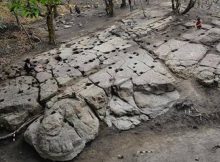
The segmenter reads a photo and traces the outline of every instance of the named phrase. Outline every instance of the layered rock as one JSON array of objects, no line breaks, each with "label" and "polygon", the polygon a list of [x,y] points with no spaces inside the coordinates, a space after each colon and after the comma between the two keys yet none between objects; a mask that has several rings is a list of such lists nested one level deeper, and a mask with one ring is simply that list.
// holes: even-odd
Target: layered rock
[{"label": "layered rock", "polygon": [[15,79],[4,81],[0,86],[0,123],[1,127],[6,127],[7,129],[14,130],[32,116],[40,112],[42,108],[38,102],[39,92],[37,81],[33,77],[29,76],[25,76],[23,77],[19,77]]},{"label": "layered rock", "polygon": [[27,142],[32,145],[41,156],[46,159],[50,159],[56,161],[64,161],[71,160],[81,152],[85,146],[85,144],[93,139],[97,136],[99,128],[99,121],[90,109],[84,102],[73,99],[64,99],[55,103],[53,107],[45,111],[45,115],[33,123],[27,130],[24,135]]}]

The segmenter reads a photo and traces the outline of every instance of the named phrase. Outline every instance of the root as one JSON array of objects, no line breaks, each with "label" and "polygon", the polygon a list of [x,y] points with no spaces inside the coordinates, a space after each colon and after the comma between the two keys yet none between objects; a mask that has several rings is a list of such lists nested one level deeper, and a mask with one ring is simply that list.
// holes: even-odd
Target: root
[{"label": "root", "polygon": [[24,123],[17,129],[13,132],[1,137],[0,136],[0,141],[3,140],[4,140],[11,137],[15,137],[15,135],[21,131],[24,127],[26,127],[32,123],[41,116],[42,116],[42,113],[41,113],[37,115],[36,115],[32,118],[28,120]]}]

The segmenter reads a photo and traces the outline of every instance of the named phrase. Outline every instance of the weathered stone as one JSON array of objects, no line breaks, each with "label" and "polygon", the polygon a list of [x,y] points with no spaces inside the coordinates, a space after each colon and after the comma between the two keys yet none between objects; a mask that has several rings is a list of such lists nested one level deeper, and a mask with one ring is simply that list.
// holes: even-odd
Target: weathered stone
[{"label": "weathered stone", "polygon": [[115,37],[113,38],[109,41],[100,45],[101,46],[96,46],[94,49],[101,52],[111,52],[111,51],[116,49],[117,48],[122,49],[127,48],[131,46],[131,44],[130,44],[126,41],[118,37]]},{"label": "weathered stone", "polygon": [[212,25],[213,24],[220,27],[220,21],[215,19],[215,20],[212,21]]},{"label": "weathered stone", "polygon": [[57,83],[54,79],[50,79],[40,85],[40,100],[43,101],[47,100],[55,95],[56,95],[57,91],[58,91],[58,87]]},{"label": "weathered stone", "polygon": [[36,74],[36,79],[41,83],[45,82],[47,80],[52,78],[52,74],[47,72],[41,72]]},{"label": "weathered stone", "polygon": [[76,79],[81,76],[82,76],[81,72],[73,67],[70,66],[64,63],[59,63],[61,64],[56,65],[54,69],[53,70],[54,75],[56,78],[56,79],[60,85],[64,85],[69,83],[71,81]]},{"label": "weathered stone", "polygon": [[126,116],[124,115],[133,116],[141,113],[140,112],[136,107],[134,107],[131,105],[123,101],[119,98],[114,96],[114,98],[113,96],[109,103],[109,108],[112,113],[116,116]]},{"label": "weathered stone", "polygon": [[155,52],[158,56],[161,59],[166,60],[167,56],[171,53],[169,52],[176,51],[188,42],[184,41],[183,41],[172,39],[170,40],[166,43],[160,46]]},{"label": "weathered stone", "polygon": [[206,85],[212,85],[215,81],[215,76],[214,72],[215,72],[214,68],[208,67],[203,67],[201,66],[197,68],[196,74],[196,78],[202,83]]},{"label": "weathered stone", "polygon": [[82,97],[92,108],[93,106],[94,111],[98,114],[100,118],[102,118],[104,117],[106,112],[106,108],[108,104],[108,97],[106,95],[104,90],[98,87],[91,83],[87,85],[85,89],[81,90],[79,93],[80,97]]},{"label": "weathered stone", "polygon": [[170,92],[163,94],[158,95],[152,94],[145,94],[141,92],[135,92],[134,95],[135,100],[138,107],[142,109],[143,111],[144,112],[154,118],[155,117],[158,115],[160,115],[165,112],[166,112],[167,108],[168,105],[174,101],[178,99],[179,99],[179,93],[176,91],[172,91],[174,92]]},{"label": "weathered stone", "polygon": [[217,51],[220,52],[220,42],[216,47]]},{"label": "weathered stone", "polygon": [[5,114],[1,114],[0,117],[0,122],[2,126],[10,130],[15,130],[18,126],[22,125],[24,121],[28,119],[29,115],[27,111],[21,111],[19,112],[14,112]]},{"label": "weathered stone", "polygon": [[99,122],[88,106],[81,102],[76,100],[68,99],[64,99],[59,101],[50,109],[46,111],[44,116],[29,126],[29,127],[25,133],[25,140],[36,149],[36,150],[43,158],[58,161],[65,161],[70,160],[77,156],[83,149],[86,143],[95,138],[98,132],[99,128]]},{"label": "weathered stone", "polygon": [[219,55],[211,54],[207,54],[205,57],[200,63],[201,66],[205,66],[209,67],[216,68],[217,66],[220,62],[220,56]]},{"label": "weathered stone", "polygon": [[181,48],[174,52],[170,53],[170,55],[168,55],[166,63],[169,67],[170,68],[174,71],[180,73],[193,73],[190,71],[188,72],[184,70],[181,66],[185,68],[189,68],[197,64],[205,55],[207,51],[207,48],[200,44],[190,44],[188,43],[184,45]]},{"label": "weathered stone", "polygon": [[[38,93],[37,82],[33,77],[29,76],[24,76],[26,77],[19,77],[15,79],[6,81],[6,82],[1,84],[0,87],[0,114],[1,118],[7,121],[7,128],[11,128],[14,129],[22,124],[26,119],[35,114],[40,112],[41,111],[41,107],[38,102]],[[4,122],[0,124],[4,126]],[[11,123],[12,125],[9,124]]]},{"label": "weathered stone", "polygon": [[174,91],[175,87],[174,85],[175,79],[173,78],[171,79],[167,77],[166,76],[154,71],[155,70],[150,70],[139,77],[133,78],[134,88],[135,90],[140,91],[144,91],[147,93],[160,94],[168,92]]}]

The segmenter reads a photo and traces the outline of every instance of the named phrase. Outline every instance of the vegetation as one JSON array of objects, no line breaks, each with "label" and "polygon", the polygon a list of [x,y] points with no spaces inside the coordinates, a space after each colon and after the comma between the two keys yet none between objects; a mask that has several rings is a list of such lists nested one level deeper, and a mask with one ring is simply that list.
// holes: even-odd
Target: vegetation
[{"label": "vegetation", "polygon": [[[56,6],[60,4],[60,0],[27,0],[29,1],[21,0],[11,0],[9,6],[10,10],[16,18],[17,24],[20,28],[21,24],[19,20],[18,15],[26,17],[32,17],[30,18],[41,16],[45,16],[46,18],[47,25],[48,31],[49,43],[54,45],[55,43],[55,31],[53,23],[54,19],[54,15],[57,13]],[[46,10],[46,15],[42,15],[40,11],[40,7],[38,6],[45,6]]]},{"label": "vegetation", "polygon": [[[25,17],[33,18],[38,17],[42,17],[46,18],[46,21],[48,32],[49,43],[54,45],[56,43],[55,40],[54,18],[58,15],[57,6],[64,2],[60,0],[9,0],[8,3],[9,9],[14,16],[17,24],[22,30],[22,25],[19,19],[20,16]],[[181,14],[179,15],[185,14],[191,10],[195,5],[196,4],[200,5],[201,1],[202,0],[171,0],[172,4],[172,9],[175,14]],[[110,16],[114,16],[114,0],[103,0],[104,5],[105,3],[106,9],[106,14]],[[131,0],[121,0],[120,3],[120,7],[122,8],[126,7],[127,3],[131,6]],[[68,4],[70,12],[73,13],[72,6],[70,3],[70,0],[66,0],[67,5]],[[5,28],[5,26],[3,22],[0,17],[0,29]],[[150,2],[150,0],[140,0],[140,4],[141,3],[145,1],[148,5]],[[143,5],[142,5],[141,6],[144,15],[146,18]],[[214,1],[215,3],[219,1],[220,0],[211,0],[212,2]],[[210,1],[210,0],[206,0],[209,5]],[[44,11],[43,13],[41,12]]]}]

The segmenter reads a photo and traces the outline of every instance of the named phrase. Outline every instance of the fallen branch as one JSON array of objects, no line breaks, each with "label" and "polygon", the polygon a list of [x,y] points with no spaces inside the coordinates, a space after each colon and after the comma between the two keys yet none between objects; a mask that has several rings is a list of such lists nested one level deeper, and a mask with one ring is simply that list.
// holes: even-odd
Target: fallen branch
[{"label": "fallen branch", "polygon": [[0,140],[3,140],[9,138],[13,136],[15,137],[15,134],[19,133],[23,128],[31,124],[32,123],[41,116],[43,115],[41,113],[28,120],[24,123],[17,129],[13,132],[1,137],[0,136]]}]

